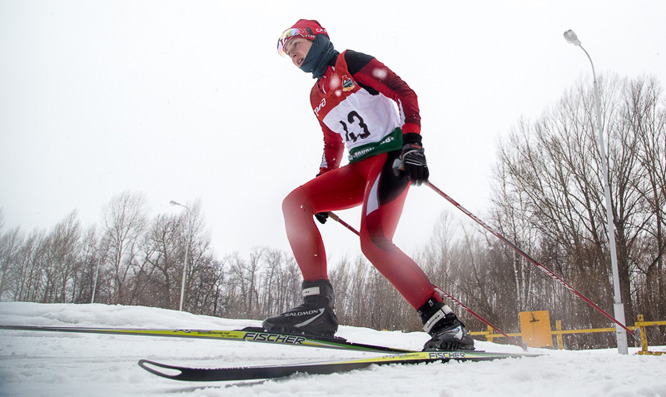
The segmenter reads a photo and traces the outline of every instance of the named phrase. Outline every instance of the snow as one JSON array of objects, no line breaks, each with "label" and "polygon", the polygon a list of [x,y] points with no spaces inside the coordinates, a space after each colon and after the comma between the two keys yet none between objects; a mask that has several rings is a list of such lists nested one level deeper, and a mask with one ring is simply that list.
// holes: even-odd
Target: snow
[{"label": "snow", "polygon": [[[638,356],[636,348],[630,348],[630,355],[621,355],[614,349],[583,351],[529,350],[544,353],[541,357],[479,362],[381,366],[334,375],[297,375],[286,379],[248,382],[180,382],[156,377],[138,367],[137,362],[141,357],[167,363],[209,367],[310,362],[330,359],[357,358],[373,354],[238,342],[141,336],[129,336],[0,330],[0,396],[152,396],[175,395],[200,396],[436,396],[443,397],[492,395],[497,396],[666,396],[666,356]],[[99,327],[225,329],[259,325],[260,321],[227,319],[153,308],[126,306],[19,303],[0,303],[0,324]],[[401,333],[342,326],[338,334],[355,342],[381,344],[418,350],[428,337],[423,332]],[[520,352],[520,348],[478,341],[477,348],[482,350]]]}]

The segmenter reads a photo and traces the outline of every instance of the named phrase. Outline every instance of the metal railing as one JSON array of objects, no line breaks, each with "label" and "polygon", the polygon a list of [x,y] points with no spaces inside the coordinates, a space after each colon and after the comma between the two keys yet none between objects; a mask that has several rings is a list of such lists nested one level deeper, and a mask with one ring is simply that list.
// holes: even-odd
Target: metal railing
[{"label": "metal railing", "polygon": [[[644,321],[644,315],[638,315],[634,326],[627,327],[632,330],[639,330],[641,345],[641,350],[637,353],[640,355],[659,355],[666,354],[666,352],[652,352],[648,350],[648,342],[646,332],[646,327],[655,326],[666,326],[666,321]],[[559,350],[564,350],[564,335],[585,334],[593,333],[616,332],[616,327],[604,328],[582,329],[574,329],[566,330],[562,329],[562,321],[557,319],[555,329],[550,331],[551,335],[556,337],[557,345]],[[470,332],[471,335],[485,337],[487,341],[492,342],[496,339],[506,337],[502,334],[494,332],[493,328],[489,327],[486,332]],[[523,338],[522,333],[509,333],[506,335],[513,337],[518,337]]]}]

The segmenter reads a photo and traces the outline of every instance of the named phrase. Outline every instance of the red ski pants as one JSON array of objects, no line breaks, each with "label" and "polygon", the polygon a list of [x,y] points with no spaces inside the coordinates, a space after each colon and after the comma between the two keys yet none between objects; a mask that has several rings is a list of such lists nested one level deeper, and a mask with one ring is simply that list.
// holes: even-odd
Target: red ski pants
[{"label": "red ski pants", "polygon": [[306,281],[311,281],[328,278],[325,247],[313,217],[314,213],[347,209],[362,205],[362,212],[360,232],[360,241],[362,252],[384,277],[388,279],[415,310],[419,308],[432,296],[438,301],[442,301],[423,270],[409,257],[393,244],[392,240],[399,220],[410,184],[408,180],[394,175],[391,166],[393,160],[399,152],[382,154],[327,172],[292,191],[283,201],[283,210],[286,226],[287,236],[297,262]]}]

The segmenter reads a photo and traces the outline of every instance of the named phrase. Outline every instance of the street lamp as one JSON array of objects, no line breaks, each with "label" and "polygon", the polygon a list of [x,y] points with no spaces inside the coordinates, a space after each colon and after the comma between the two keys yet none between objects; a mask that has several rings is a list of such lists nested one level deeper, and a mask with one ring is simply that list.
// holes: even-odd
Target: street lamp
[{"label": "street lamp", "polygon": [[93,286],[91,300],[91,304],[93,304],[94,303],[97,285],[99,273],[99,269],[101,262],[102,258],[101,257],[97,259]]},{"label": "street lamp", "polygon": [[[601,108],[599,90],[594,65],[590,56],[586,50],[582,46],[580,41],[572,30],[567,30],[563,35],[567,42],[581,48],[589,60],[592,67],[596,112],[596,125],[599,138],[599,144],[602,157],[602,161],[607,222],[607,228],[611,258],[613,280],[614,284],[614,313],[617,320],[623,324],[625,323],[625,317],[624,308],[621,297],[615,235],[614,220],[612,212],[610,191],[606,152],[602,128]],[[616,323],[616,334],[619,354],[628,354],[628,348],[626,331]]]},{"label": "street lamp", "polygon": [[169,202],[171,205],[183,207],[187,211],[188,231],[188,240],[186,244],[185,261],[183,268],[182,282],[181,287],[180,300],[179,311],[183,311],[183,304],[185,288],[186,280],[186,273],[188,264],[190,247],[191,239],[191,211],[188,207],[173,200]]}]

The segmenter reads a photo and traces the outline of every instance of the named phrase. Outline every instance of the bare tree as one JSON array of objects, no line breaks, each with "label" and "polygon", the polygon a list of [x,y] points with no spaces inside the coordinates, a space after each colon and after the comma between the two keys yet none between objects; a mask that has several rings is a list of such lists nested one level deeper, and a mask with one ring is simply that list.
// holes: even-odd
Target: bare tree
[{"label": "bare tree", "polygon": [[198,200],[189,206],[187,213],[183,213],[179,219],[181,238],[179,238],[178,255],[181,272],[180,280],[182,284],[182,266],[186,266],[186,274],[184,296],[184,310],[206,307],[206,303],[201,300],[202,294],[207,295],[211,293],[218,275],[217,264],[212,255],[210,234],[205,229],[205,225],[201,209],[201,204]]},{"label": "bare tree", "polygon": [[73,301],[76,303],[90,303],[95,285],[96,272],[100,257],[99,256],[97,231],[95,226],[90,226],[82,237],[81,242],[81,252],[80,259],[81,263],[75,276],[74,282]]},{"label": "bare tree", "polygon": [[145,272],[138,275],[140,282],[149,292],[150,298],[140,300],[143,304],[174,309],[178,309],[180,289],[179,281],[182,276],[182,259],[178,253],[180,245],[178,241],[184,234],[177,216],[173,215],[159,215],[153,221],[146,238],[146,248],[145,257],[150,266]]},{"label": "bare tree", "polygon": [[[526,240],[514,235],[521,244],[526,244],[536,251],[544,252],[578,289],[594,301],[608,306],[612,301],[608,240],[605,228],[605,209],[601,158],[595,127],[593,92],[582,82],[566,93],[558,104],[545,112],[535,123],[522,122],[500,147],[500,160],[496,171],[495,204],[498,218],[504,230],[518,230],[515,220],[521,221],[520,231]],[[659,176],[664,170],[663,105],[659,111],[657,85],[642,78],[635,80],[612,78],[601,80],[602,104],[612,196],[612,210],[615,220],[621,288],[629,319],[634,317],[631,282],[636,269],[644,266],[636,261],[643,253],[638,251],[639,242],[649,239],[654,242],[653,268],[658,270],[663,246],[663,235],[659,226],[659,204],[663,202],[663,182]],[[593,317],[590,309],[572,302],[571,313],[579,321]]]},{"label": "bare tree", "polygon": [[263,263],[264,270],[262,280],[261,306],[262,306],[266,315],[270,315],[284,312],[289,309],[300,303],[301,297],[299,293],[301,276],[297,265],[294,259],[287,256],[284,252],[274,249],[264,248]]},{"label": "bare tree", "polygon": [[126,289],[125,282],[135,269],[136,265],[136,258],[141,249],[143,234],[147,224],[145,212],[145,197],[140,194],[133,194],[127,191],[115,197],[109,202],[103,213],[102,229],[104,242],[109,247],[108,264],[111,269],[113,277],[113,304],[126,303],[124,294]]},{"label": "bare tree", "polygon": [[37,257],[33,259],[38,268],[38,273],[32,273],[31,279],[38,278],[41,282],[40,289],[33,289],[32,294],[40,294],[38,301],[46,303],[61,303],[70,301],[73,289],[73,280],[80,253],[80,226],[76,216],[76,212],[72,212],[56,225],[41,242]]},{"label": "bare tree", "polygon": [[3,209],[0,207],[0,301],[3,301],[3,294],[8,283],[9,275],[15,261],[15,252],[17,245],[17,241],[19,237],[20,228],[15,228],[13,232],[7,233],[4,232],[4,216]]},{"label": "bare tree", "polygon": [[[19,263],[18,265],[20,251],[24,241],[23,235],[19,227],[17,227],[5,233],[0,234],[0,301],[2,301],[6,291],[7,291],[11,288],[13,283],[12,276],[18,271]],[[2,222],[0,222],[0,231],[2,231]],[[1,214],[0,212],[0,220],[2,220]]]},{"label": "bare tree", "polygon": [[664,255],[666,248],[666,215],[666,161],[664,157],[666,152],[666,108],[663,97],[663,91],[655,80],[646,78],[632,81],[627,85],[623,113],[623,120],[628,134],[635,143],[636,157],[640,174],[628,181],[640,195],[639,206],[641,230],[630,243],[633,247],[631,261],[636,263],[637,276],[634,284],[642,308],[641,312],[650,318],[663,318],[666,314],[666,305],[663,298],[666,294],[666,270],[664,266]]},{"label": "bare tree", "polygon": [[18,301],[35,301],[41,287],[42,283],[40,268],[41,258],[43,250],[44,233],[40,231],[34,231],[23,240],[23,243],[17,255],[14,270],[12,271],[14,280],[13,300]]}]

